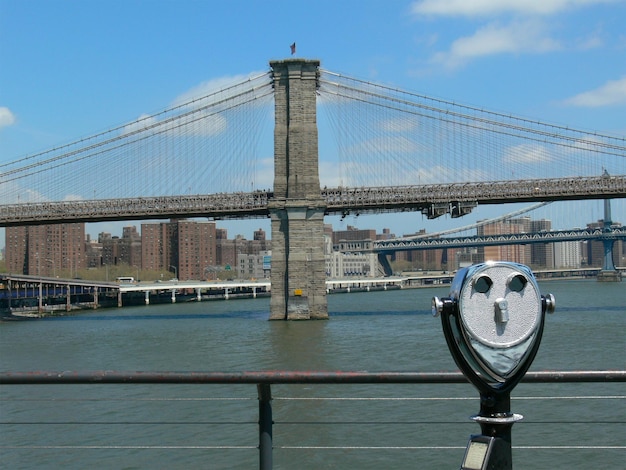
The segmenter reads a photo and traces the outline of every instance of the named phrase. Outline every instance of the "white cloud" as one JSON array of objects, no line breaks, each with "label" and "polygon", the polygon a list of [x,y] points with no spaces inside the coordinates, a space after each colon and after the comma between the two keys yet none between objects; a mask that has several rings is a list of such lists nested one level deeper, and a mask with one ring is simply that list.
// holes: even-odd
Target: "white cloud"
[{"label": "white cloud", "polygon": [[418,144],[414,141],[402,135],[397,135],[393,136],[384,136],[371,138],[360,141],[351,146],[348,150],[352,155],[381,155],[404,154],[413,154],[419,150]]},{"label": "white cloud", "polygon": [[[183,93],[174,99],[171,106],[177,106],[185,104],[195,100],[200,100],[193,104],[193,108],[206,105],[218,99],[223,99],[241,92],[241,88],[237,87],[235,91],[230,88],[235,84],[239,84],[264,74],[266,72],[257,72],[259,71],[245,75],[225,76],[205,81]],[[204,100],[199,98],[205,98]]]},{"label": "white cloud", "polygon": [[157,120],[153,117],[146,114],[142,114],[137,120],[124,126],[123,134],[129,134],[136,133],[140,131],[148,128],[152,126],[157,123]]},{"label": "white cloud", "polygon": [[262,158],[259,161],[258,167],[255,175],[255,179],[254,184],[255,188],[263,189],[272,188],[274,180],[274,160],[273,155],[272,157]]},{"label": "white cloud", "polygon": [[415,122],[405,119],[398,118],[396,119],[392,119],[386,120],[381,123],[381,128],[383,131],[395,133],[408,132],[415,131],[417,126]]},{"label": "white cloud", "polygon": [[414,3],[411,8],[412,13],[420,15],[455,16],[494,16],[502,14],[545,15],[552,15],[573,8],[598,4],[613,3],[617,0],[470,0],[421,0]]},{"label": "white cloud", "polygon": [[550,156],[546,148],[542,147],[538,147],[528,144],[522,144],[516,146],[510,147],[506,152],[503,158],[503,161],[511,163],[529,163],[534,164],[547,162],[551,160]]},{"label": "white cloud", "polygon": [[73,194],[69,193],[64,196],[63,201],[79,201],[84,200],[84,197],[80,196],[82,195]]},{"label": "white cloud", "polygon": [[0,129],[4,127],[7,127],[13,125],[15,121],[15,117],[8,107],[0,107]]},{"label": "white cloud", "polygon": [[559,49],[560,45],[554,40],[549,37],[542,23],[529,20],[527,21],[518,21],[504,26],[496,23],[489,24],[475,32],[472,36],[462,37],[453,42],[449,51],[437,53],[432,59],[433,63],[438,63],[452,69],[463,65],[470,60],[479,57],[505,53],[541,53]]},{"label": "white cloud", "polygon": [[227,121],[222,115],[212,114],[206,110],[199,110],[194,112],[172,120],[159,121],[153,116],[143,115],[135,121],[125,126],[123,132],[124,135],[131,134],[136,134],[144,131],[175,136],[192,135],[201,135],[208,136],[217,135],[223,132],[227,127]]},{"label": "white cloud", "polygon": [[[419,167],[421,168],[408,171],[404,176],[405,184],[415,185],[430,184],[438,184],[449,183],[457,181],[454,172],[451,172],[449,166],[433,164]],[[480,169],[467,168],[463,170],[463,177],[468,181],[482,181],[491,179],[492,175],[486,173]]]},{"label": "white cloud", "polygon": [[462,66],[474,59],[499,54],[541,54],[565,48],[566,43],[568,48],[574,47],[579,50],[587,50],[600,47],[605,43],[602,37],[598,32],[588,36],[576,39],[560,40],[554,39],[553,35],[559,26],[551,17],[558,17],[577,9],[605,4],[617,3],[624,0],[416,0],[411,6],[411,13],[416,17],[436,17],[440,18],[463,17],[473,22],[487,19],[492,22],[482,24],[472,35],[458,38],[452,43],[447,51],[440,51],[432,56],[431,62],[452,69]]},{"label": "white cloud", "polygon": [[593,49],[598,48],[604,45],[603,39],[599,35],[596,35],[581,39],[578,44],[578,49],[584,51]]},{"label": "white cloud", "polygon": [[320,185],[332,188],[334,187],[347,186],[351,186],[351,180],[349,180],[345,174],[346,172],[339,168],[335,162],[319,161],[319,173]]},{"label": "white cloud", "polygon": [[24,188],[14,182],[6,182],[2,184],[2,190],[0,193],[0,200],[6,201],[5,204],[33,203],[50,201],[45,197],[39,191]]},{"label": "white cloud", "polygon": [[252,87],[251,80],[265,74],[264,72],[254,72],[248,75],[226,76],[204,82],[192,88],[175,98],[169,108],[180,108],[180,117],[166,117],[161,121],[156,116],[142,115],[135,121],[125,126],[122,133],[128,134],[146,131],[157,133],[166,133],[172,135],[196,135],[209,136],[218,135],[227,129],[228,123],[225,117],[209,109],[201,109],[216,104],[223,100],[237,96],[244,90]]},{"label": "white cloud", "polygon": [[568,99],[563,102],[567,105],[583,107],[594,107],[615,106],[626,105],[626,76],[616,80],[610,80],[600,87],[574,96]]}]

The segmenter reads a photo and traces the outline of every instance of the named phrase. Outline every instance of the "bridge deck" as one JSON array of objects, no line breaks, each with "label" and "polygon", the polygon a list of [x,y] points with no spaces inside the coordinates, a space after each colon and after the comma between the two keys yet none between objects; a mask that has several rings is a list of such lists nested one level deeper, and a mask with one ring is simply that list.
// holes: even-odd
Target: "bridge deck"
[{"label": "bridge deck", "polygon": [[[569,200],[626,198],[626,175],[604,176],[552,179],[542,179],[389,187],[340,188],[325,188],[320,191],[326,214],[375,213],[413,210],[440,215],[452,211],[452,206],[457,203],[467,203],[470,210],[475,204],[494,204]],[[216,219],[234,219],[269,216],[268,202],[275,199],[273,192],[264,191],[245,192],[202,195],[147,197],[134,198],[31,203],[0,205],[0,227],[75,222],[96,222],[116,220],[136,220],[190,217],[204,217]]]}]

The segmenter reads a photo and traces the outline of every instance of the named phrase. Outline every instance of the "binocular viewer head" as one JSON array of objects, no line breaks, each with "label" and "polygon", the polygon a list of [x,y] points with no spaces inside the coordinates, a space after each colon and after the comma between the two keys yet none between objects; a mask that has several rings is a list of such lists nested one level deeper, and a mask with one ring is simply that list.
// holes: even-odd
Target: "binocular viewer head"
[{"label": "binocular viewer head", "polygon": [[499,261],[482,263],[459,270],[453,280],[448,298],[433,297],[432,310],[434,316],[441,316],[444,333],[449,348],[458,366],[479,389],[496,391],[505,389],[509,390],[519,381],[530,365],[537,351],[543,330],[545,312],[554,312],[555,300],[551,294],[542,297],[532,271],[527,266],[516,263]]}]

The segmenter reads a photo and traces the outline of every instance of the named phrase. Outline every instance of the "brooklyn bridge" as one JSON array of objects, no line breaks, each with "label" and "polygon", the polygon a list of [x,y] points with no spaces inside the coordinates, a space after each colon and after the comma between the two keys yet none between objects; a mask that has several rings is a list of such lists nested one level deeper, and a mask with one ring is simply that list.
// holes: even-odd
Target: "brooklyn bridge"
[{"label": "brooklyn bridge", "polygon": [[[0,226],[196,217],[215,219],[270,218],[272,246],[271,319],[327,318],[323,233],[324,216],[415,211],[429,218],[465,216],[478,206],[596,199],[606,201],[605,226],[597,231],[573,230],[560,239],[602,239],[607,253],[616,239],[626,239],[626,230],[611,223],[609,200],[626,198],[626,138],[558,126],[459,104],[348,77],[321,69],[318,60],[291,59],[271,62],[268,72],[209,94],[80,140],[0,165]],[[520,243],[554,241],[555,233],[528,235]],[[446,236],[435,240],[404,240],[405,248],[421,243],[452,243]],[[320,167],[332,176],[330,185],[320,186]],[[273,139],[264,131],[274,117]],[[404,248],[398,245],[379,244],[378,250]],[[273,140],[273,160],[263,152]],[[472,243],[504,243],[474,239]]]}]

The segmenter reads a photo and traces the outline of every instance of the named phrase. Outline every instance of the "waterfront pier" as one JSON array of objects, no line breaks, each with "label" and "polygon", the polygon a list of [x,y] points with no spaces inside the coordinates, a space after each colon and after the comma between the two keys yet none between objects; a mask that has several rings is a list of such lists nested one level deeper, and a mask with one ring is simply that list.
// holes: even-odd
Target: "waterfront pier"
[{"label": "waterfront pier", "polygon": [[94,309],[104,306],[122,306],[121,294],[118,284],[111,282],[103,282],[86,280],[9,274],[0,274],[0,310],[9,314],[18,314],[37,317],[64,312],[68,312],[75,309]]}]

